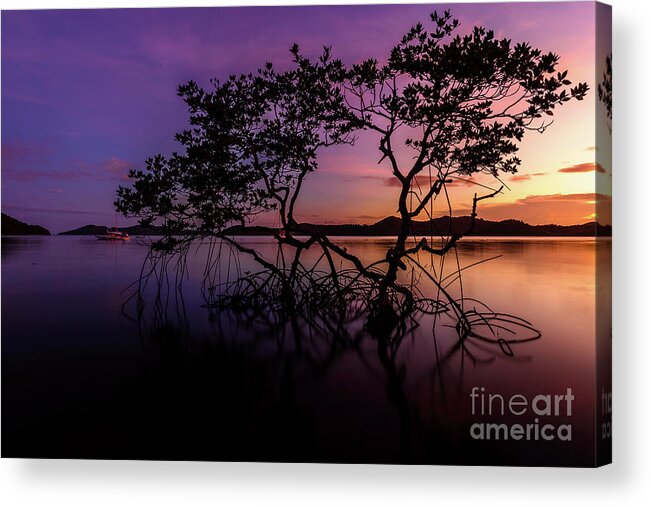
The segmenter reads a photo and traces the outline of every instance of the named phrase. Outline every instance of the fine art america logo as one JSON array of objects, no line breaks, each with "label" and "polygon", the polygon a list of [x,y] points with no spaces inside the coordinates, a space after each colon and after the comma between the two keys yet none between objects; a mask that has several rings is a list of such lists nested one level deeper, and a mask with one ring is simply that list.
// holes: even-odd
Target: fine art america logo
[{"label": "fine art america logo", "polygon": [[[575,398],[570,387],[564,394],[539,394],[532,397],[528,397],[522,394],[514,394],[510,396],[504,396],[500,394],[487,393],[485,388],[474,386],[470,392],[471,411],[473,416],[486,417],[494,417],[490,422],[477,422],[471,425],[470,430],[471,437],[476,440],[520,440],[535,441],[539,440],[550,441],[555,440],[572,441],[572,424],[551,424],[549,417],[559,417],[568,418],[572,416],[572,404]],[[512,422],[521,418],[521,422]],[[507,417],[508,423],[502,422]]]}]

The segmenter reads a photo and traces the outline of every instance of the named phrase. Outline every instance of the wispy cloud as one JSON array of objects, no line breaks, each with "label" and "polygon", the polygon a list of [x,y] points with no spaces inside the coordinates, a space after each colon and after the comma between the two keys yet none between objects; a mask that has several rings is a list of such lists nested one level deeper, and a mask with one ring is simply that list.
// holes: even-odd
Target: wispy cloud
[{"label": "wispy cloud", "polygon": [[35,141],[27,142],[15,140],[16,141],[3,141],[1,146],[2,164],[4,170],[8,167],[23,167],[32,164],[40,164],[46,162],[50,157],[54,151],[54,143],[51,141]]},{"label": "wispy cloud", "polygon": [[[449,188],[461,186],[468,187],[480,184],[472,178],[463,178],[455,177],[445,185]],[[414,179],[414,187],[429,190],[436,180],[435,176],[431,178],[428,176],[416,176]],[[401,187],[402,183],[395,177],[382,177],[384,186],[391,187]]]},{"label": "wispy cloud", "polygon": [[52,162],[51,157],[53,146],[50,142],[40,142],[26,143],[20,142],[2,142],[2,176],[8,180],[27,182],[47,179],[56,181],[89,179],[98,181],[115,180],[124,181],[128,180],[128,169],[132,167],[131,163],[118,157],[114,156],[107,160],[96,162],[90,162],[78,159],[66,161],[64,169],[59,163]]},{"label": "wispy cloud", "polygon": [[515,201],[515,204],[524,204],[546,202],[576,202],[593,203],[597,200],[611,200],[611,197],[603,194],[587,193],[562,194],[558,193],[556,194],[534,195],[530,195]]},{"label": "wispy cloud", "polygon": [[2,203],[2,209],[20,212],[29,212],[48,213],[57,214],[80,215],[107,216],[111,216],[115,213],[104,211],[96,211],[76,209],[50,208],[29,207]]},{"label": "wispy cloud", "polygon": [[129,169],[134,165],[127,161],[114,156],[108,160],[102,163],[101,167],[109,174],[123,181],[129,181],[128,174]]},{"label": "wispy cloud", "polygon": [[[435,179],[430,180],[430,178],[426,176],[416,176],[414,179],[414,186],[426,187],[428,190],[433,183],[434,183]],[[391,187],[401,187],[402,183],[395,177],[384,177],[383,182],[384,186]]]},{"label": "wispy cloud", "polygon": [[[519,219],[531,224],[552,224],[571,225],[585,222],[587,217],[599,210],[599,223],[611,223],[610,209],[611,197],[603,194],[587,193],[580,193],[564,194],[558,193],[556,194],[534,194],[518,199],[513,202],[501,203],[486,202],[481,205],[478,211],[481,218],[492,220]],[[466,214],[469,210],[463,210],[460,214]]]},{"label": "wispy cloud", "polygon": [[363,221],[364,222],[372,221],[374,222],[386,217],[375,215],[361,214],[359,215],[352,215],[348,217],[350,223],[351,222]]},{"label": "wispy cloud", "polygon": [[579,164],[562,168],[557,171],[563,173],[582,173],[594,171],[601,173],[605,173],[605,170],[600,164],[592,162],[588,162]]},{"label": "wispy cloud", "polygon": [[538,173],[533,173],[517,174],[509,178],[509,181],[514,182],[530,181],[533,177],[543,176],[547,173],[543,172],[536,172]]},{"label": "wispy cloud", "polygon": [[3,168],[3,177],[11,180],[24,182],[44,179],[61,180],[75,180],[87,178],[94,178],[93,174],[87,171],[69,170],[60,170],[46,171],[35,169],[21,169],[9,166],[11,167]]}]

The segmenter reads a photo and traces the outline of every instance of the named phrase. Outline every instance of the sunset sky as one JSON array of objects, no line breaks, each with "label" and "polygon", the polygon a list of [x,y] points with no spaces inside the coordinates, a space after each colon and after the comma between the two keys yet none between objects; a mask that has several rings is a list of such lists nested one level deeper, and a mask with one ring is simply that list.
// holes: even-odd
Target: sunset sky
[{"label": "sunset sky", "polygon": [[[146,157],[179,149],[172,135],[186,126],[187,112],[176,92],[177,85],[191,79],[207,87],[209,78],[255,70],[269,59],[282,69],[290,65],[289,47],[296,41],[307,55],[317,55],[323,45],[332,45],[334,55],[349,64],[371,57],[383,60],[392,46],[417,21],[427,22],[430,11],[448,8],[460,19],[462,33],[478,23],[516,42],[523,41],[561,56],[560,66],[574,83],[585,80],[591,88],[585,101],[569,103],[556,113],[554,123],[544,134],[528,133],[518,155],[523,161],[519,174],[503,178],[511,190],[480,207],[480,217],[494,220],[517,218],[533,224],[575,224],[594,220],[596,177],[601,191],[610,194],[610,153],[599,153],[600,165],[596,165],[595,110],[602,122],[603,108],[596,100],[595,71],[599,74],[609,48],[597,45],[595,70],[595,8],[592,2],[569,3],[424,5],[122,10],[16,11],[2,12],[2,211],[27,222],[43,225],[55,233],[90,223],[112,225],[115,215],[112,205],[117,185],[127,183],[127,169],[142,167]],[[363,134],[355,146],[331,149],[321,155],[319,171],[307,179],[297,219],[316,223],[371,223],[395,213],[398,192],[387,166],[380,163],[376,136]],[[457,184],[450,190],[461,214],[467,211],[474,188]],[[600,217],[601,222],[610,222],[610,217]]]}]

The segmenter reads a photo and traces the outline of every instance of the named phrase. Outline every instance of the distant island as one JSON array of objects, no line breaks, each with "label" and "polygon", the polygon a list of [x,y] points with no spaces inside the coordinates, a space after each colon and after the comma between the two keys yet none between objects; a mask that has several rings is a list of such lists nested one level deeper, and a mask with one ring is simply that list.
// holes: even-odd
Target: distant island
[{"label": "distant island", "polygon": [[[89,224],[76,229],[59,233],[58,235],[102,235],[106,233],[108,226],[93,225]],[[161,233],[160,228],[155,226],[146,226],[134,225],[134,226],[119,228],[120,231],[127,232],[132,236],[141,236],[160,235]]]},{"label": "distant island", "polygon": [[[613,228],[609,225],[601,225],[593,221],[582,224],[565,226],[552,224],[544,225],[531,225],[519,220],[490,221],[477,218],[472,236],[610,236]],[[322,225],[305,223],[300,224],[301,228],[311,233],[321,233],[333,236],[394,236],[398,234],[401,222],[398,217],[387,217],[371,225],[350,224],[326,224]],[[413,222],[412,233],[418,236],[443,235],[467,230],[470,222],[470,216],[452,217],[445,216],[431,220]],[[234,226],[225,230],[226,234],[236,236],[271,235],[272,228],[258,226],[245,227]],[[153,226],[144,227],[138,225],[119,229],[133,236],[160,235],[160,228]],[[62,235],[90,235],[103,234],[106,230],[107,226],[87,225],[80,228],[60,233]]]},{"label": "distant island", "polygon": [[21,235],[50,235],[50,232],[45,228],[37,225],[33,225],[22,222],[2,212],[1,217],[1,230],[2,236]]}]

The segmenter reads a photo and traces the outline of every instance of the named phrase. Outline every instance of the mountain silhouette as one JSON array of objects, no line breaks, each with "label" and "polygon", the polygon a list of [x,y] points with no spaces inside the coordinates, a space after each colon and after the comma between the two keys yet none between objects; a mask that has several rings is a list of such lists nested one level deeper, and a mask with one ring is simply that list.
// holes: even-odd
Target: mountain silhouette
[{"label": "mountain silhouette", "polygon": [[[531,225],[519,220],[512,219],[500,221],[490,221],[477,218],[472,236],[611,236],[611,225],[599,225],[595,222],[565,226],[553,224],[543,225]],[[397,236],[401,223],[400,218],[391,216],[369,225],[357,224],[319,224],[301,223],[300,228],[311,233],[320,233],[332,236]],[[444,216],[427,221],[413,221],[411,233],[417,236],[448,235],[454,232],[464,232],[469,228],[471,216],[453,217]],[[260,226],[234,226],[225,230],[226,234],[235,236],[258,235],[271,235],[270,228]],[[134,236],[141,235],[161,235],[160,227],[136,225],[119,229]],[[91,235],[104,234],[107,226],[86,225],[80,228],[60,233],[60,235]]]},{"label": "mountain silhouette", "polygon": [[3,236],[14,235],[50,235],[49,231],[43,227],[36,225],[31,225],[20,221],[2,212],[1,217],[1,230]]},{"label": "mountain silhouette", "polygon": [[[58,235],[100,235],[105,234],[108,227],[97,225],[89,224],[79,228],[59,233]],[[145,227],[140,225],[135,225],[133,226],[119,228],[120,231],[128,233],[133,236],[146,235],[160,235],[161,231],[159,227],[155,226],[149,226]]]},{"label": "mountain silhouette", "polygon": [[[511,219],[500,221],[485,220],[477,218],[472,236],[611,236],[611,225],[601,225],[593,221],[582,224],[565,226],[553,224],[541,225],[531,225],[519,220]],[[333,236],[397,236],[402,221],[397,217],[387,217],[371,225],[348,224],[336,225],[321,225],[305,223],[300,224],[301,228],[312,233],[321,233]],[[454,232],[463,233],[469,229],[471,216],[454,217],[445,216],[425,221],[416,221],[412,223],[411,234],[418,236],[443,235],[447,236]],[[255,226],[247,227],[235,226],[226,230],[227,234],[238,235],[264,235],[269,233],[263,229]]]}]

